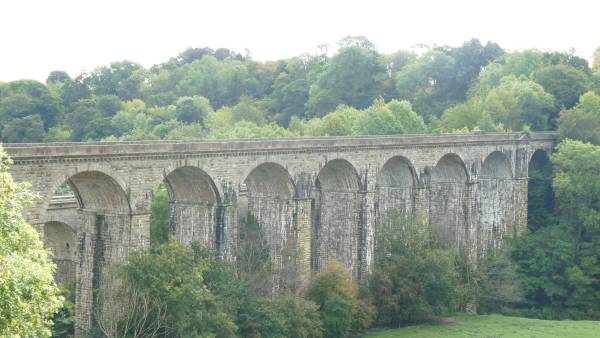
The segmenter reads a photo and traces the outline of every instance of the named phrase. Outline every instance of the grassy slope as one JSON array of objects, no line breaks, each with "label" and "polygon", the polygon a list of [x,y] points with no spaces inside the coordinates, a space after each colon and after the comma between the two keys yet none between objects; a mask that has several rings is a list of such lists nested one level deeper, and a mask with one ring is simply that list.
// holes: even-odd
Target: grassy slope
[{"label": "grassy slope", "polygon": [[495,315],[485,316],[470,316],[464,315],[455,317],[457,324],[435,325],[426,324],[411,326],[395,330],[389,330],[372,333],[366,337],[378,338],[405,337],[423,338],[444,337],[518,337],[534,338],[553,337],[571,337],[575,338],[600,337],[600,321],[557,321],[539,320]]}]

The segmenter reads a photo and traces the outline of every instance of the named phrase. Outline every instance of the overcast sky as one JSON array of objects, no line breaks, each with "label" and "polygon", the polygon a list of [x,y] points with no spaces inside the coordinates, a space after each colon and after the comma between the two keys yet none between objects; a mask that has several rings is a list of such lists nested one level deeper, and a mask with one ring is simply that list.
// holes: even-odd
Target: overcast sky
[{"label": "overcast sky", "polygon": [[50,71],[60,69],[75,77],[83,70],[90,71],[98,66],[125,59],[138,62],[147,67],[167,60],[189,47],[226,47],[240,52],[247,48],[255,60],[273,60],[316,51],[316,45],[329,43],[334,46],[339,39],[349,35],[362,35],[374,42],[380,51],[386,53],[420,44],[457,45],[473,37],[496,42],[506,49],[515,50],[530,48],[561,50],[575,49],[577,54],[590,60],[594,49],[600,45],[600,3],[596,0],[541,1],[523,0],[472,1],[468,0],[360,1],[298,0],[290,1],[240,0],[194,1],[169,0],[165,1],[101,0],[0,0],[0,81],[28,78],[44,81]]}]

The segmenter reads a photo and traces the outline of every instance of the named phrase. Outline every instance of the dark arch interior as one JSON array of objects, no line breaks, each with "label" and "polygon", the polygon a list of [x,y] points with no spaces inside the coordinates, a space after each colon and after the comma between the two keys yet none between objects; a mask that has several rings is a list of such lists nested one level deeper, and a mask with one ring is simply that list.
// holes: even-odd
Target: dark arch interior
[{"label": "dark arch interior", "polygon": [[125,192],[115,180],[109,176],[103,173],[95,171],[85,171],[77,174],[71,177],[68,182],[79,203],[80,208],[101,211],[106,211],[112,213],[130,213],[130,208],[127,196]]},{"label": "dark arch interior", "polygon": [[379,186],[386,187],[407,188],[414,187],[416,179],[414,174],[414,170],[410,162],[405,157],[393,157],[385,163],[378,175],[377,179],[377,183]]},{"label": "dark arch interior", "polygon": [[77,236],[75,231],[68,225],[61,222],[52,221],[44,224],[44,246],[52,252],[52,258],[56,265],[55,278],[56,283],[61,286],[68,285],[75,281],[76,276],[77,246]]},{"label": "dark arch interior", "polygon": [[467,175],[465,166],[462,160],[458,155],[454,154],[446,154],[440,159],[433,170],[432,177],[432,182],[439,182],[466,183],[467,179]]},{"label": "dark arch interior", "polygon": [[55,259],[74,259],[76,255],[76,232],[68,225],[64,223],[55,221],[44,223],[44,242],[47,247],[50,248]]},{"label": "dark arch interior", "polygon": [[217,205],[219,202],[219,196],[213,181],[207,173],[200,169],[195,167],[183,167],[175,170],[166,176],[165,180],[171,201],[185,203],[205,203],[208,205]]},{"label": "dark arch interior", "polygon": [[317,178],[317,187],[327,191],[346,191],[350,192],[359,190],[360,186],[359,178],[356,169],[346,160],[337,159],[328,162],[320,171]]},{"label": "dark arch interior", "polygon": [[542,150],[536,150],[532,156],[528,166],[528,228],[534,231],[540,228],[551,224],[554,222],[552,214],[554,207],[554,195],[552,187],[552,183],[553,171],[551,162],[546,152]]},{"label": "dark arch interior", "polygon": [[274,163],[264,163],[252,170],[252,171],[245,180],[245,182],[249,195],[255,197],[276,197],[284,199],[294,198],[295,192],[294,186],[286,169],[279,165]]},{"label": "dark arch interior", "polygon": [[482,178],[497,178],[508,179],[512,177],[512,173],[509,162],[507,158],[502,152],[498,151],[494,151],[486,158],[483,164],[481,174]]}]

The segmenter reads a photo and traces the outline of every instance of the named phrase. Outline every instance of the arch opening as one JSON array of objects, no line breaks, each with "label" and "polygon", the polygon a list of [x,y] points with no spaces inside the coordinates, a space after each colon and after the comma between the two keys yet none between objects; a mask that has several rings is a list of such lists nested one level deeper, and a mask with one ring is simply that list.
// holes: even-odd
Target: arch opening
[{"label": "arch opening", "polygon": [[279,164],[273,163],[263,163],[252,170],[245,180],[244,182],[248,191],[248,194],[254,197],[279,198],[285,199],[294,197],[295,193],[294,185],[287,170]]},{"label": "arch opening", "polygon": [[468,176],[466,166],[460,157],[454,153],[450,153],[443,156],[437,163],[433,169],[431,177],[429,210],[430,214],[429,218],[442,245],[449,247],[457,247],[463,249],[467,241],[468,236],[467,229],[467,205],[469,192],[467,186]]},{"label": "arch opening", "polygon": [[512,172],[509,160],[501,151],[495,151],[486,157],[482,166],[481,174],[480,178],[487,179],[508,179],[512,178]]},{"label": "arch opening", "polygon": [[354,192],[360,189],[360,182],[357,171],[350,162],[340,159],[334,159],[336,160],[329,161],[320,171],[317,177],[316,186],[322,190],[327,191]]},{"label": "arch opening", "polygon": [[555,201],[554,200],[554,194],[552,186],[553,172],[552,164],[548,155],[545,150],[539,149],[533,153],[528,165],[528,183],[527,224],[528,228],[533,231],[553,223],[554,221],[552,214],[554,210]]},{"label": "arch opening", "polygon": [[480,204],[479,219],[479,236],[478,255],[481,259],[490,251],[496,251],[501,249],[504,243],[504,238],[508,236],[512,236],[516,220],[516,212],[513,204],[515,187],[510,163],[507,157],[501,151],[494,151],[486,157],[483,163],[479,183],[479,188],[478,199]]},{"label": "arch opening", "polygon": [[313,256],[313,270],[318,271],[327,265],[330,260],[339,260],[351,271],[354,278],[358,279],[360,266],[358,249],[359,245],[359,226],[361,215],[361,201],[360,190],[361,186],[358,173],[351,163],[342,159],[336,159],[328,162],[319,172],[315,183],[315,210],[313,223],[314,227]]},{"label": "arch opening", "polygon": [[71,301],[75,303],[78,327],[91,327],[95,320],[94,313],[109,311],[110,304],[104,304],[91,290],[107,290],[106,284],[110,277],[110,266],[126,258],[129,249],[141,242],[131,228],[131,209],[128,195],[123,187],[111,175],[98,171],[83,171],[68,177],[57,189],[49,201],[44,228],[45,241],[55,254],[55,259],[61,260],[57,265],[57,278],[61,278],[75,280]]},{"label": "arch opening", "polygon": [[121,214],[130,214],[130,207],[127,195],[121,186],[110,176],[101,172],[95,171],[85,171],[76,174],[70,177],[67,182],[78,201],[81,209],[96,211],[100,213]]},{"label": "arch opening", "polygon": [[441,183],[459,183],[463,184],[466,183],[468,178],[466,166],[460,157],[454,153],[450,153],[443,156],[437,163],[433,170],[431,180],[432,178],[432,182]]},{"label": "arch opening", "polygon": [[414,191],[416,184],[416,178],[415,171],[409,160],[401,156],[396,156],[388,160],[380,170],[377,176],[377,205],[378,223],[382,222],[388,213],[394,210],[406,217],[412,216],[414,205]]},{"label": "arch opening", "polygon": [[50,249],[54,261],[57,267],[55,274],[55,278],[57,285],[64,286],[75,282],[76,271],[75,271],[77,259],[77,238],[75,230],[65,223],[56,221],[49,221],[44,224],[43,234],[44,244],[46,248]]},{"label": "arch opening", "polygon": [[174,235],[177,240],[184,245],[188,245],[196,240],[211,249],[218,249],[221,241],[221,230],[219,224],[219,207],[222,202],[215,184],[210,175],[198,167],[184,166],[176,169],[165,176],[163,183],[156,191],[152,205],[151,228],[151,240],[158,243],[166,241],[170,235]]},{"label": "arch opening", "polygon": [[295,186],[287,170],[277,163],[267,162],[259,165],[252,170],[244,180],[245,194],[239,196],[240,214],[240,224],[238,236],[238,265],[244,277],[259,294],[268,295],[274,290],[283,289],[293,289],[297,287],[297,282],[294,266],[296,236],[294,224],[295,200]]}]

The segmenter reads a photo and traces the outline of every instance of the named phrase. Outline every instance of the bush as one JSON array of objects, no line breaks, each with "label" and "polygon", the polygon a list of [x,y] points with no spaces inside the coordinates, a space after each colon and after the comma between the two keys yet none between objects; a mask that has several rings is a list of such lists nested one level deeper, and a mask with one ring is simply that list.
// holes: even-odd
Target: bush
[{"label": "bush", "polygon": [[318,304],[323,322],[324,332],[324,337],[346,337],[354,329],[358,330],[368,327],[372,322],[372,311],[366,303],[358,298],[357,285],[352,280],[350,272],[339,262],[333,261],[326,266],[315,278],[307,294],[308,298]]},{"label": "bush", "polygon": [[447,315],[458,309],[460,293],[456,290],[459,283],[458,275],[454,265],[455,252],[447,250],[440,250],[430,226],[421,225],[410,221],[404,220],[397,214],[388,214],[386,221],[378,227],[376,242],[375,265],[369,289],[378,312],[377,319],[380,324],[397,326],[403,323],[418,321],[431,316]]}]

